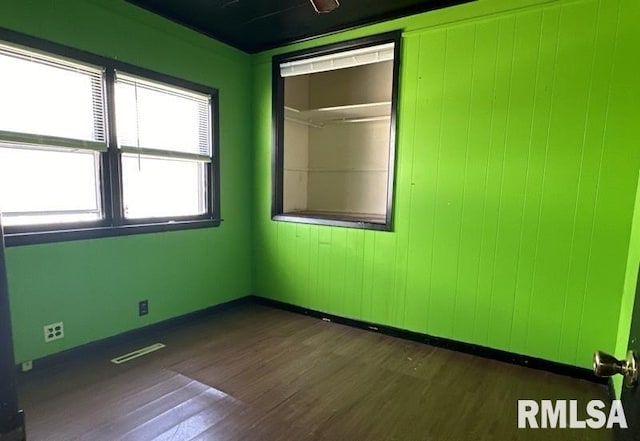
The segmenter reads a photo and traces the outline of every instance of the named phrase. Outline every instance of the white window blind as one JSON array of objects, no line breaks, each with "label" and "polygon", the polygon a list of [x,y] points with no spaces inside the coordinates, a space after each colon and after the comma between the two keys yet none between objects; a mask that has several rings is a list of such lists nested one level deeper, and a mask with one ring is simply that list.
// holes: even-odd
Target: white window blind
[{"label": "white window blind", "polygon": [[310,74],[365,65],[375,63],[392,60],[394,59],[394,43],[388,43],[386,44],[345,51],[333,54],[293,61],[280,64],[281,77],[285,77]]},{"label": "white window blind", "polygon": [[104,98],[104,69],[0,42],[0,208],[3,212],[6,226],[96,221],[102,217],[99,152],[107,151]]},{"label": "white window blind", "polygon": [[0,43],[0,141],[18,145],[24,144],[104,151],[107,147],[106,142],[104,99],[104,74],[102,68],[56,58],[15,46]]},{"label": "white window blind", "polygon": [[205,162],[211,162],[211,113],[210,96],[150,81],[120,72],[116,72],[116,116],[118,145],[124,152],[194,160]]}]

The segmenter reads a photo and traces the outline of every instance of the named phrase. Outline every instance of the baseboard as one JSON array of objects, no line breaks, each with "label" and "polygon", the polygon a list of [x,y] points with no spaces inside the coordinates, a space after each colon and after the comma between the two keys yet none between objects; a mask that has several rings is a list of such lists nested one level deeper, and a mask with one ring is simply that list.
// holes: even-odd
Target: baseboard
[{"label": "baseboard", "polygon": [[463,342],[378,324],[342,317],[278,301],[258,296],[252,296],[253,301],[260,304],[342,324],[369,331],[376,332],[391,336],[422,343],[499,361],[585,380],[599,384],[607,385],[607,379],[596,377],[591,370],[542,359]]},{"label": "baseboard", "polygon": [[254,302],[252,296],[247,296],[241,298],[175,317],[128,331],[109,337],[91,342],[37,359],[33,364],[34,368],[39,368],[51,366],[63,363],[70,359],[84,356],[95,352],[102,351],[105,347],[117,345],[122,342],[126,342],[137,339],[141,339],[172,327],[187,323],[243,305]]},{"label": "baseboard", "polygon": [[110,346],[151,335],[160,331],[206,317],[233,308],[249,303],[255,303],[289,311],[354,327],[391,336],[457,351],[486,358],[581,379],[608,386],[612,397],[614,397],[612,383],[606,379],[595,377],[591,370],[487,347],[373,323],[342,317],[258,296],[247,296],[241,298],[169,319],[76,347],[38,359],[34,363],[34,367],[50,366],[65,362],[69,359],[103,350],[106,346]]}]

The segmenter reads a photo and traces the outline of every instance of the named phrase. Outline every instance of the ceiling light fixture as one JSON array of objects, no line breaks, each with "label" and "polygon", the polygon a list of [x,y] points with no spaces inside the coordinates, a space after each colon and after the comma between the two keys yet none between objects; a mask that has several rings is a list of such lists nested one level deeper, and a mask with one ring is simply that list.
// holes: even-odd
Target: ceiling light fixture
[{"label": "ceiling light fixture", "polygon": [[310,0],[313,6],[317,13],[328,13],[332,11],[340,6],[339,0]]}]

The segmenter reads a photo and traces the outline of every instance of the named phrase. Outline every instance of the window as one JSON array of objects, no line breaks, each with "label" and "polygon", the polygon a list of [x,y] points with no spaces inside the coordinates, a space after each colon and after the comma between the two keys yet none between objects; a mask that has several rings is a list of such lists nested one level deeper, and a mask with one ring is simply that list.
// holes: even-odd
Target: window
[{"label": "window", "polygon": [[26,37],[21,37],[32,45],[42,43],[48,50],[43,52],[12,43],[0,43],[0,207],[9,245],[219,225],[219,206],[217,140],[217,90],[128,65]]},{"label": "window", "polygon": [[0,200],[5,226],[63,223],[100,220],[103,215],[100,185],[100,153],[106,151],[103,82],[103,69],[55,58],[6,45],[0,44]]},{"label": "window", "polygon": [[164,218],[205,215],[207,210],[207,166],[211,161],[210,106],[210,96],[194,93],[116,72],[116,126],[119,147],[122,152],[122,175],[124,218],[131,219]]},{"label": "window", "polygon": [[395,122],[399,60],[399,33],[392,33],[287,55],[274,57],[274,156],[272,216],[274,220],[382,230],[391,230],[394,172],[395,138]]}]

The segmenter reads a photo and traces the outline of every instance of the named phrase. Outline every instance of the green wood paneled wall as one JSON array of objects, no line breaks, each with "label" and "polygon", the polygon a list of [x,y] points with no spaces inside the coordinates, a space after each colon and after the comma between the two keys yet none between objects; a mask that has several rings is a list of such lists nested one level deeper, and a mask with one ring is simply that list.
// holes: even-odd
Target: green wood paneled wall
[{"label": "green wood paneled wall", "polygon": [[[403,38],[395,203],[395,230],[391,233],[274,222],[270,220],[271,134],[270,53],[254,59],[255,183],[254,292],[263,296],[327,312],[589,368],[593,350],[615,348],[640,158],[638,120],[639,85],[632,79],[640,66],[633,47],[638,41],[639,5],[633,0],[561,1],[502,12],[503,3],[486,1],[438,12],[439,24],[429,14],[391,23],[397,28],[411,29]],[[331,42],[364,34],[367,30],[331,38]],[[471,19],[475,7],[484,16]],[[494,4],[497,14],[491,14],[489,4]]]},{"label": "green wood paneled wall", "polygon": [[[63,3],[38,0],[6,0],[0,3],[0,26],[5,27],[220,88],[221,108],[222,207],[224,220],[222,228],[12,248],[7,251],[17,361],[32,359],[251,293],[329,312],[586,367],[595,348],[614,350],[616,341],[624,341],[625,315],[630,309],[630,257],[639,254],[628,247],[640,158],[638,146],[638,29],[640,6],[635,0],[485,0],[371,26],[251,57],[118,0],[71,0]],[[269,215],[271,195],[271,54],[394,29],[404,29],[394,232],[387,233],[271,222]],[[47,345],[42,341],[42,324],[65,320],[67,338]],[[144,297],[150,299],[151,316],[137,318],[135,303]]]},{"label": "green wood paneled wall", "polygon": [[[251,139],[247,129],[250,112],[251,57],[120,0],[1,0],[0,5],[0,26],[218,88],[220,92],[221,209],[225,222],[218,228],[7,248],[7,262],[16,356],[18,362],[33,359],[249,294],[251,287],[251,209],[248,202],[251,196],[250,145]],[[50,343],[44,343],[43,325],[64,320],[66,338]],[[137,302],[149,298],[150,314],[141,318],[137,316]]]}]

